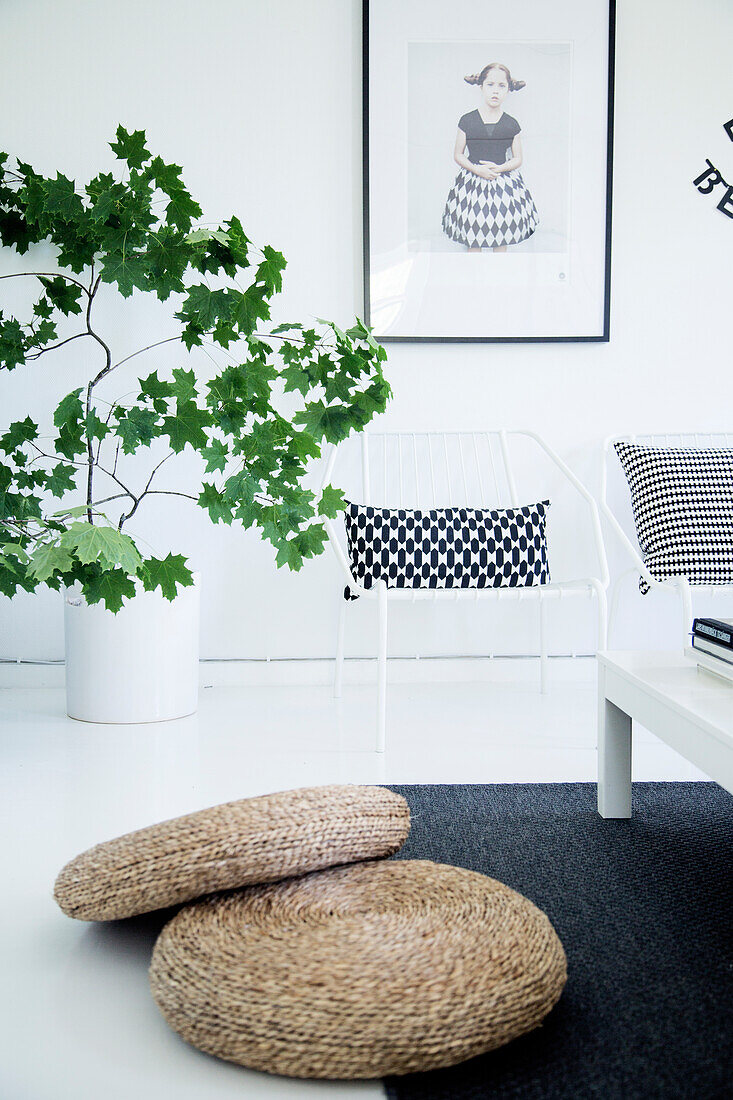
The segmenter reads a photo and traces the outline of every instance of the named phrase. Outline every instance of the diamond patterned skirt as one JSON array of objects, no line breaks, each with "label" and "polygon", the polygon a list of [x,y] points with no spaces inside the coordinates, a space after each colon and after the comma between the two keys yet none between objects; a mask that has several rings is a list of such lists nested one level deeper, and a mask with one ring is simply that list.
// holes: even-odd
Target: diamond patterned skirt
[{"label": "diamond patterned skirt", "polygon": [[533,199],[518,170],[502,174],[492,181],[461,168],[447,199],[442,222],[443,230],[450,239],[466,246],[485,248],[518,243],[529,238],[536,230],[539,220]]}]

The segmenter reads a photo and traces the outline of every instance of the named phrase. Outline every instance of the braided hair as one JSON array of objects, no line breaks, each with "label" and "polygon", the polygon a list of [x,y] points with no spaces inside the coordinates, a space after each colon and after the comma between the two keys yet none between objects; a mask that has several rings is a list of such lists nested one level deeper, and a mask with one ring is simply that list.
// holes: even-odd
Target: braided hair
[{"label": "braided hair", "polygon": [[481,86],[483,84],[490,70],[495,69],[499,69],[503,71],[507,80],[509,91],[517,91],[526,86],[526,81],[512,79],[509,69],[504,65],[500,63],[489,63],[480,72],[465,76],[464,79],[468,84]]}]

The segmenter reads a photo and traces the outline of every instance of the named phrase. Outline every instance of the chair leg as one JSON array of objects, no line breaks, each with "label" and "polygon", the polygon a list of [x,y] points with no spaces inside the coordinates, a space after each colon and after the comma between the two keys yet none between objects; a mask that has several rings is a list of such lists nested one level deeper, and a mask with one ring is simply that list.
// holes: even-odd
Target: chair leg
[{"label": "chair leg", "polygon": [[387,683],[387,636],[388,612],[387,589],[386,584],[381,583],[379,587],[378,600],[378,613],[379,617],[378,630],[379,635],[378,646],[378,701],[377,724],[377,741],[376,752],[381,753],[385,752],[386,734],[386,705]]},{"label": "chair leg", "polygon": [[692,611],[692,601],[689,583],[684,579],[679,579],[677,586],[680,592],[682,607],[682,644],[683,648],[691,644],[690,638],[693,618]]},{"label": "chair leg", "polygon": [[346,609],[348,601],[340,594],[340,599],[338,615],[337,636],[335,666],[334,677],[333,694],[335,698],[340,698],[342,693],[342,680],[344,653],[344,642]]},{"label": "chair leg", "polygon": [[611,628],[618,601],[617,597],[618,589],[621,578],[619,578],[613,590],[611,605],[611,618],[609,622],[607,594],[603,586],[598,580],[591,580],[591,589],[595,592],[597,603],[597,651],[608,648]]},{"label": "chair leg", "polygon": [[[610,614],[606,611],[607,623],[604,633],[599,638],[598,649],[606,649],[611,647],[611,640],[618,610],[621,586],[626,577],[638,572],[632,568],[622,573],[614,582],[611,593]],[[603,602],[607,605],[607,600],[602,586],[597,581],[593,586],[599,601],[599,615],[602,601],[601,592],[603,592]]]},{"label": "chair leg", "polygon": [[546,602],[540,594],[539,600],[540,642],[540,694],[547,694],[547,672],[548,660],[546,630]]}]

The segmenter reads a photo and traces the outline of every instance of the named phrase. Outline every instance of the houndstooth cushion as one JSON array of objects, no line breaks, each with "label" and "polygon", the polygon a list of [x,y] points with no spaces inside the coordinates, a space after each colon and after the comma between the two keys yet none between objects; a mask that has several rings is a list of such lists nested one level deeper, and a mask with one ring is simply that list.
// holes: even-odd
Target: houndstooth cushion
[{"label": "houndstooth cushion", "polygon": [[[414,588],[425,589],[524,587],[548,583],[550,579],[545,530],[546,512],[550,502],[544,501],[524,507],[500,510],[451,508],[426,511],[402,509],[392,510],[347,503],[345,519],[352,575],[368,589],[384,578],[389,588]],[[346,587],[344,598],[358,598]]]},{"label": "houndstooth cushion", "polygon": [[[614,446],[629,484],[638,541],[648,570],[658,581],[677,576],[685,576],[692,585],[733,584],[733,450],[720,448],[702,449],[647,446],[618,441]],[[641,577],[640,588],[644,594],[650,587]]]}]

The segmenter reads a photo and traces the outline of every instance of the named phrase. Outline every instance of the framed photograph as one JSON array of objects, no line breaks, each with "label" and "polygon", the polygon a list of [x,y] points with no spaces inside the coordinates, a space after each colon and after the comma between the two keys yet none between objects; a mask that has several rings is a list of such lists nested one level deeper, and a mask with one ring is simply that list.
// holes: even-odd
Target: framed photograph
[{"label": "framed photograph", "polygon": [[363,0],[364,279],[366,320],[381,341],[607,341],[609,336],[614,30],[616,0],[523,0],[522,4],[492,0]]}]

